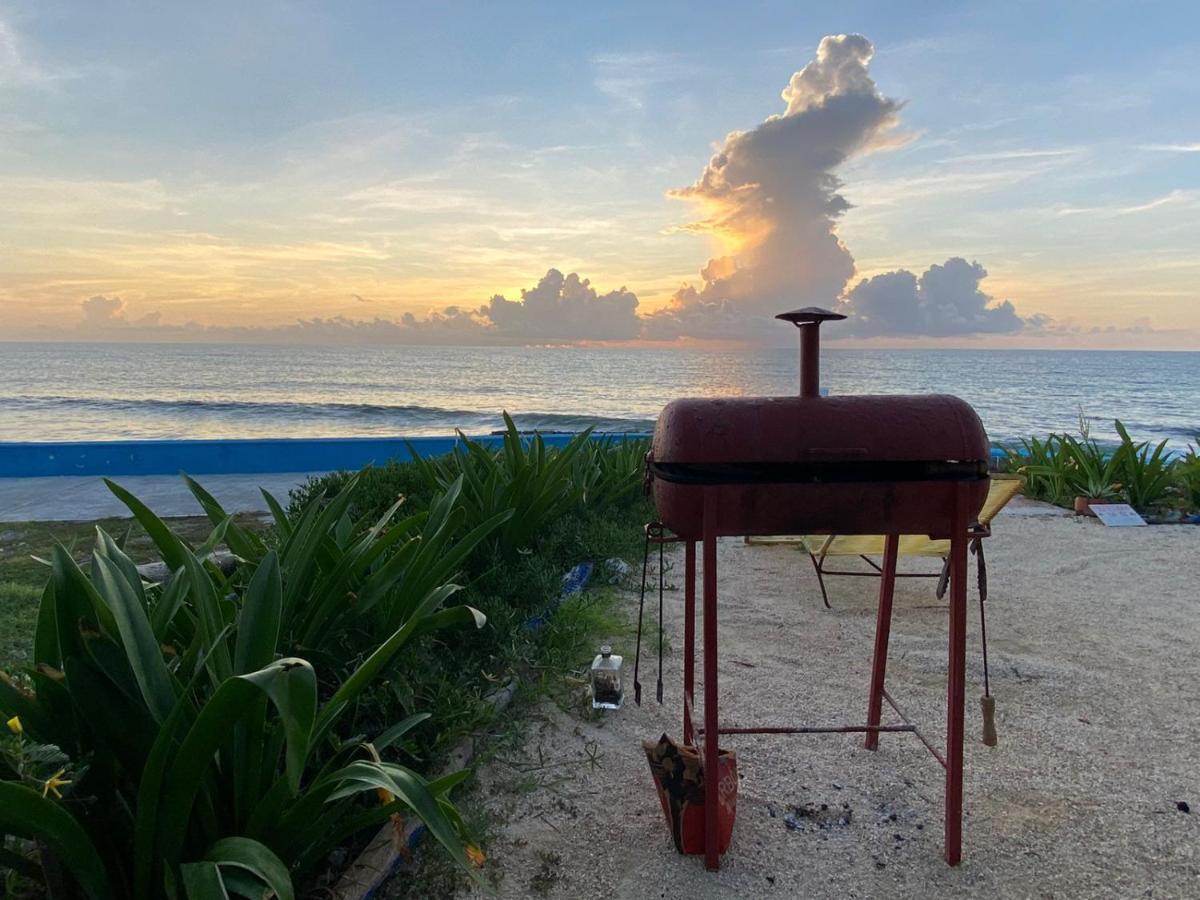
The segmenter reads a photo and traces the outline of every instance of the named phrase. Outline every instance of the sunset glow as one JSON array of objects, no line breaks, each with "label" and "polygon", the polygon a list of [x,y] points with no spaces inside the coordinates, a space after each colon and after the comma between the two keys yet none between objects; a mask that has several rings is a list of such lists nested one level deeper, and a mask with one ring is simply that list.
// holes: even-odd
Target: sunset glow
[{"label": "sunset glow", "polygon": [[197,7],[0,2],[0,339],[330,341],[479,343],[759,341],[761,328],[732,326],[792,305],[842,303],[857,323],[842,344],[1200,349],[1200,158],[1194,6],[1179,4],[1169,32],[1135,10],[1084,5],[899,14],[888,4],[862,5],[834,16],[784,5],[709,16],[639,6],[548,13],[283,3]]}]

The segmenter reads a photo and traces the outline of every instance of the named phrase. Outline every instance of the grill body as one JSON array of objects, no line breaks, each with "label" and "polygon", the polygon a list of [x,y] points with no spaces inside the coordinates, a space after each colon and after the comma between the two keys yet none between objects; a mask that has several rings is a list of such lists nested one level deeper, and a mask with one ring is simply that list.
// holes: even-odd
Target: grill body
[{"label": "grill body", "polygon": [[967,403],[947,395],[908,396],[780,397],[675,400],[659,416],[652,448],[653,497],[660,520],[681,538],[701,538],[704,489],[716,492],[716,527],[718,535],[900,533],[950,537],[956,484],[967,481],[968,516],[975,517],[987,496],[988,439],[977,415]]},{"label": "grill body", "polygon": [[[913,731],[945,770],[944,857],[953,866],[961,859],[967,554],[968,532],[987,496],[989,444],[980,420],[968,404],[951,396],[819,396],[819,327],[844,316],[811,306],[777,316],[798,326],[801,349],[800,396],[675,400],[661,412],[647,464],[659,520],[684,543],[684,741],[702,740],[705,771],[718,772],[720,734],[794,734],[829,731],[863,731],[865,748],[876,749],[881,731]],[[840,727],[721,726],[718,705],[718,602],[717,543],[720,535],[817,534],[885,534],[866,724]],[[911,725],[883,725],[883,703],[899,710],[884,687],[900,534],[923,534],[950,541],[946,745],[942,754]],[[718,804],[705,803],[705,865],[715,870],[720,864]],[[694,727],[697,638],[703,643],[703,726]],[[697,570],[702,567],[702,597],[697,598]],[[698,607],[702,609],[702,634],[696,629]]]}]

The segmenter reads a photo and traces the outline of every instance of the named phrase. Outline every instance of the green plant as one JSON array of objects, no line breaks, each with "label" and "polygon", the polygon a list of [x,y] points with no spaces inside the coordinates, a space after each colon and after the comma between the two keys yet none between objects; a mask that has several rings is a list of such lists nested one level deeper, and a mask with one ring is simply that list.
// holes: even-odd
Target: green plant
[{"label": "green plant", "polygon": [[1197,448],[1200,444],[1200,436],[1198,436],[1196,445],[1189,444],[1187,452],[1180,457],[1175,464],[1178,472],[1180,490],[1188,507],[1192,511],[1200,511],[1200,453]]},{"label": "green plant", "polygon": [[[398,521],[393,521],[407,499],[401,494],[376,518],[372,511],[355,523],[349,517],[360,482],[357,474],[339,482],[341,488],[327,503],[323,489],[309,496],[297,515],[289,518],[275,499],[265,492],[281,541],[280,560],[289,588],[283,602],[290,613],[288,633],[294,650],[321,653],[335,666],[338,658],[354,657],[361,632],[391,633],[434,591],[454,577],[477,546],[513,515],[508,509],[464,529],[465,512],[457,505],[463,479],[452,481],[427,511],[419,511]],[[226,532],[226,538],[243,559],[257,562],[265,551],[265,543],[242,531]],[[200,485],[185,475],[185,480],[217,528],[229,519],[224,510]],[[461,608],[445,610],[445,618],[462,617]]]},{"label": "green plant", "polygon": [[1121,438],[1121,446],[1117,453],[1121,455],[1120,478],[1124,494],[1129,504],[1139,509],[1145,509],[1165,499],[1174,487],[1175,474],[1171,459],[1166,449],[1168,441],[1163,440],[1152,447],[1149,441],[1134,442],[1122,422],[1117,419],[1115,426]]},{"label": "green plant", "polygon": [[472,522],[486,521],[508,509],[512,516],[497,533],[496,543],[503,557],[509,559],[532,546],[535,537],[568,508],[577,496],[572,478],[574,461],[590,440],[591,429],[581,432],[560,449],[549,450],[538,432],[525,440],[506,411],[504,417],[506,428],[500,448],[493,450],[459,433],[459,444],[451,455],[434,459],[422,459],[414,448],[409,448],[415,463],[431,486],[443,491],[461,478],[462,488],[458,501],[466,512],[466,520]]},{"label": "green plant", "polygon": [[1114,499],[1120,494],[1120,485],[1118,481],[1122,474],[1124,463],[1124,452],[1122,447],[1114,451],[1105,450],[1083,430],[1081,440],[1065,434],[1061,436],[1060,452],[1067,462],[1062,471],[1071,494],[1091,499]]},{"label": "green plant", "polygon": [[588,442],[575,459],[572,469],[572,477],[579,504],[586,508],[608,508],[626,503],[637,494],[641,487],[646,454],[649,449],[649,442],[645,440],[616,440],[605,438]]},{"label": "green plant", "polygon": [[1030,498],[1060,505],[1070,502],[1071,498],[1068,481],[1069,469],[1069,458],[1063,451],[1063,437],[1052,433],[1043,440],[1033,437],[1021,440],[1018,447],[1004,447],[1011,468],[1025,476],[1024,493]]},{"label": "green plant", "polygon": [[420,469],[408,462],[402,462],[392,459],[381,465],[368,466],[357,472],[339,471],[311,477],[303,484],[289,492],[288,515],[295,518],[313,497],[322,492],[326,498],[336,496],[353,476],[359,482],[348,512],[351,518],[355,520],[365,517],[378,518],[401,497],[405,498],[404,509],[423,510],[431,506],[435,498],[436,488],[427,481]]},{"label": "green plant", "polygon": [[[408,584],[413,593],[392,605],[397,627],[366,647],[346,673],[322,680],[308,660],[287,654],[308,606],[326,600],[315,589],[396,589],[415,563],[390,569],[389,550],[412,531],[406,522],[388,528],[389,515],[356,539],[344,513],[355,486],[353,479],[328,505],[318,493],[287,527],[276,550],[223,517],[204,544],[194,549],[131,494],[111,485],[155,542],[174,575],[166,585],[145,585],[132,561],[108,533],[98,528],[88,575],[62,546],[56,546],[33,637],[33,667],[18,678],[0,676],[0,712],[18,724],[0,751],[0,843],[7,865],[30,871],[2,838],[9,834],[38,843],[44,870],[67,873],[90,898],[157,897],[294,896],[293,881],[312,869],[340,842],[402,810],[414,810],[461,867],[470,868],[461,843],[460,819],[445,795],[466,773],[430,782],[404,766],[380,761],[380,754],[426,717],[412,716],[368,738],[351,727],[351,714],[361,696],[391,668],[413,638],[429,630],[485,621],[470,607],[441,607],[460,587],[427,576]],[[249,562],[228,578],[204,557],[222,541]],[[50,774],[30,762],[60,752],[66,762]],[[210,515],[220,515],[214,500],[192,483]]]},{"label": "green plant", "polygon": [[0,668],[10,666],[28,658],[26,635],[32,632],[40,591],[35,585],[13,581],[0,581]]}]

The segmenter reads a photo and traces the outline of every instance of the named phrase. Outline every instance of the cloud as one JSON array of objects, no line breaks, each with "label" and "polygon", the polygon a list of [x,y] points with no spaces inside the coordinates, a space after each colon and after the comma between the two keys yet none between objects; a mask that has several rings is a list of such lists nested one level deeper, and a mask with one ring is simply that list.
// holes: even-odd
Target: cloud
[{"label": "cloud", "polygon": [[94,89],[96,85],[95,78],[112,78],[118,76],[121,70],[107,62],[101,65],[67,65],[56,63],[48,66],[39,60],[38,48],[25,35],[18,32],[2,15],[0,9],[0,91],[9,90],[17,91],[26,90],[42,93],[56,93],[59,87],[69,82],[80,84],[91,78],[89,86]]},{"label": "cloud", "polygon": [[440,183],[440,178],[405,178],[353,191],[344,197],[359,209],[369,211],[412,212],[432,213],[441,212],[478,212],[487,209],[483,199],[472,192]]},{"label": "cloud", "polygon": [[1200,142],[1182,143],[1152,144],[1140,145],[1139,149],[1151,151],[1177,153],[1200,153]]},{"label": "cloud", "polygon": [[648,51],[644,52],[604,53],[593,56],[591,61],[595,75],[594,84],[599,91],[613,99],[620,106],[630,110],[642,111],[645,107],[648,93],[656,86],[668,83],[689,80],[701,73],[700,67],[686,62],[680,54]]},{"label": "cloud", "polygon": [[46,82],[49,77],[39,66],[29,60],[22,51],[21,43],[14,29],[4,20],[0,18],[0,87],[16,85],[37,85]]},{"label": "cloud", "polygon": [[444,341],[464,340],[473,343],[483,341],[505,344],[592,341],[618,341],[636,339],[641,332],[641,321],[637,314],[638,298],[624,287],[601,294],[584,278],[575,273],[565,275],[552,267],[533,288],[522,289],[520,299],[510,300],[498,293],[477,309],[451,305],[419,318],[410,313],[403,316],[401,323],[410,333]]},{"label": "cloud", "polygon": [[[845,292],[856,272],[854,257],[837,235],[837,222],[849,207],[836,171],[852,157],[899,146],[910,138],[896,132],[901,102],[881,95],[868,70],[874,47],[862,35],[825,36],[814,60],[793,75],[781,94],[786,108],[751,130],[730,133],[694,184],[668,193],[671,197],[695,203],[706,215],[681,229],[714,235],[728,248],[724,255],[712,258],[700,272],[702,284],[681,286],[665,308],[647,317],[646,337],[755,338],[770,335],[774,313],[804,305],[832,306],[841,302],[857,334],[936,336],[1016,331],[1028,326],[1008,301],[996,305],[978,288],[986,270],[957,258],[932,266],[920,277],[902,269],[860,282],[849,294]],[[1039,149],[969,157],[961,161],[1061,159],[1075,150]]]},{"label": "cloud", "polygon": [[[478,307],[451,305],[420,316],[407,312],[397,320],[378,316],[371,319],[355,319],[343,316],[307,318],[286,325],[259,327],[205,325],[194,322],[164,324],[158,310],[136,318],[128,318],[126,302],[117,296],[95,295],[81,302],[82,321],[74,329],[77,338],[102,335],[124,339],[267,341],[271,342],[404,343],[518,345],[522,344],[621,341],[639,338],[643,325],[637,313],[638,297],[623,287],[602,294],[576,272],[566,275],[552,267],[532,288],[522,289],[519,298],[511,300],[498,293]],[[366,304],[370,301],[354,293],[353,298]]]},{"label": "cloud", "polygon": [[116,296],[95,295],[79,303],[83,314],[83,329],[90,332],[96,330],[135,328],[156,328],[160,326],[161,314],[157,311],[153,311],[136,319],[126,319],[126,301]]},{"label": "cloud", "polygon": [[521,291],[521,300],[511,301],[500,295],[493,296],[487,305],[479,310],[501,336],[538,341],[597,340],[602,341],[627,340],[638,337],[640,324],[636,311],[638,298],[623,287],[600,296],[587,279],[582,279],[575,273],[565,276],[556,269],[550,269],[535,288]]},{"label": "cloud", "polygon": [[[836,233],[837,222],[850,205],[842,195],[837,169],[853,157],[902,143],[896,132],[900,103],[881,94],[867,70],[874,48],[861,34],[824,37],[814,60],[792,76],[781,95],[785,108],[750,130],[729,133],[694,184],[668,194],[692,204],[703,213],[681,230],[715,236],[726,249],[700,269],[700,284],[680,286],[665,309],[640,317],[638,297],[623,287],[600,294],[586,278],[552,269],[514,300],[498,293],[480,306],[449,305],[420,316],[408,313],[397,319],[312,318],[271,331],[267,339],[492,344],[551,343],[691,338],[715,340],[779,338],[773,314],[799,305],[839,305],[851,319],[845,333],[862,336],[936,336],[1014,332],[1031,326],[1008,301],[997,303],[979,288],[986,272],[982,266],[956,257],[919,275],[902,269],[862,280],[848,291],[856,272],[854,257]],[[400,209],[437,200],[440,208],[457,209],[469,198],[447,186],[406,182],[383,185],[358,199]],[[597,57],[593,62],[607,74],[623,73],[639,83],[679,76],[684,67],[677,57],[639,54]],[[123,305],[114,297],[89,299],[84,314],[92,325],[124,323]],[[1037,149],[1004,152],[1002,159],[1058,158],[1074,151]]]},{"label": "cloud", "polygon": [[992,297],[980,290],[980,283],[988,273],[979,263],[955,257],[940,265],[932,265],[920,276],[903,269],[860,280],[835,308],[850,318],[838,332],[855,336],[907,336],[942,337],[954,335],[1009,333],[1042,326],[1044,320],[1023,320],[1009,301],[995,303]]},{"label": "cloud", "polygon": [[[728,133],[693,184],[668,193],[699,212],[678,230],[710,236],[723,246],[700,270],[699,282],[681,285],[664,308],[642,316],[638,297],[624,287],[602,293],[583,276],[553,268],[514,298],[498,293],[480,304],[437,305],[430,313],[385,317],[385,303],[351,291],[383,282],[382,274],[399,259],[392,238],[370,232],[358,243],[249,244],[187,237],[149,260],[171,272],[184,266],[209,272],[210,290],[184,298],[190,304],[239,293],[238,273],[250,263],[283,286],[270,297],[297,310],[308,283],[293,276],[295,266],[369,266],[372,280],[360,277],[336,290],[342,302],[375,317],[333,315],[259,328],[164,323],[153,314],[131,320],[121,298],[101,295],[84,301],[80,337],[87,329],[162,339],[404,342],[483,344],[561,343],[645,339],[780,340],[774,313],[801,305],[843,306],[853,318],[848,330],[859,335],[948,335],[1013,332],[1039,325],[1018,315],[1010,301],[996,302],[979,288],[986,270],[956,257],[918,274],[902,269],[857,282],[855,258],[836,230],[849,205],[838,174],[846,163],[865,154],[895,148],[912,138],[897,131],[902,102],[882,95],[868,71],[874,47],[861,34],[824,37],[813,60],[791,76],[781,94],[782,110],[748,130]],[[452,233],[453,266],[503,266],[505,280],[548,257],[563,258],[571,252],[551,239],[566,233],[586,235],[594,257],[605,262],[596,245],[616,247],[630,261],[621,216],[531,216],[441,176],[377,179],[371,188],[329,190],[352,218],[408,217],[418,210],[441,215],[479,212],[477,227],[499,237],[500,246],[482,246],[457,223],[442,223],[438,240]],[[120,199],[132,211],[165,214],[178,210],[180,199],[157,182],[45,184],[28,178],[23,186],[30,208],[44,206],[49,193],[65,212],[92,213]],[[646,84],[694,78],[695,68],[672,54],[608,54],[591,60],[612,94],[634,98]],[[992,163],[1005,162],[1015,171],[1070,164],[1076,148],[1020,148],[939,161],[957,166],[974,191]],[[140,283],[104,280],[82,290],[120,291],[145,303]],[[444,286],[437,264],[418,257],[407,264],[429,275],[427,283]],[[917,201],[932,185],[922,183],[908,196],[893,198],[898,208]],[[108,248],[76,252],[82,264],[109,258]],[[124,248],[123,262],[137,261],[141,238]],[[430,301],[429,293],[406,298],[409,307]],[[334,283],[335,273],[317,269],[323,286]],[[945,183],[947,172],[929,173],[930,183]]]},{"label": "cloud", "polygon": [[968,154],[943,158],[935,161],[939,165],[1033,159],[1048,159],[1075,158],[1081,156],[1084,152],[1081,148],[1066,147],[1047,149],[1020,149]]},{"label": "cloud", "polygon": [[[850,157],[887,145],[901,104],[881,95],[867,72],[873,46],[862,35],[839,35],[822,39],[815,60],[793,75],[781,95],[787,107],[751,130],[730,133],[694,185],[670,192],[669,196],[695,203],[707,215],[687,226],[691,230],[709,233],[721,239],[730,252],[710,260],[702,271],[703,286],[682,288],[658,318],[675,322],[683,334],[710,330],[699,323],[711,318],[728,321],[732,303],[747,320],[762,320],[767,314],[802,304],[833,304],[855,272],[853,257],[834,232],[837,220],[849,207],[834,171]],[[661,320],[653,327],[661,331],[667,326]]]},{"label": "cloud", "polygon": [[1200,197],[1200,192],[1176,189],[1162,196],[1144,202],[1131,205],[1123,205],[1084,207],[1068,207],[1057,209],[1054,215],[1061,216],[1084,215],[1091,217],[1117,217],[1147,212],[1165,207],[1180,206],[1189,207],[1194,206]]},{"label": "cloud", "polygon": [[101,295],[96,295],[82,301],[80,305],[83,313],[85,324],[90,325],[115,323],[123,320],[124,301],[118,297],[109,297]]}]

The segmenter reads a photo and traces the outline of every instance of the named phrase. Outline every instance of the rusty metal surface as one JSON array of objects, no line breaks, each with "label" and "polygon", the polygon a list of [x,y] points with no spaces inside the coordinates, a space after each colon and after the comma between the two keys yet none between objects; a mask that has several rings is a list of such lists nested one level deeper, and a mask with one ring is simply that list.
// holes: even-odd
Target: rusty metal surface
[{"label": "rusty metal surface", "polygon": [[793,323],[799,329],[801,350],[800,361],[801,380],[800,385],[800,396],[807,398],[816,398],[819,394],[819,329],[822,322],[842,320],[847,316],[817,307],[806,307],[779,314],[775,318]]},{"label": "rusty metal surface", "polygon": [[[971,462],[986,465],[990,449],[981,421],[968,404],[951,396],[895,396],[817,398],[783,397],[675,400],[660,414],[652,451],[656,464],[760,463],[767,467],[837,464]],[[801,533],[912,533],[949,538],[954,489],[953,482],[864,483],[721,485],[713,488],[719,492],[717,532],[723,536]],[[669,483],[658,477],[651,486],[659,518],[680,537],[700,538],[702,493],[696,486]],[[975,517],[986,498],[987,479],[979,479],[969,487],[970,515]]]},{"label": "rusty metal surface", "polygon": [[[654,496],[660,519],[682,538],[695,541],[702,537],[701,490],[717,492],[714,532],[724,536],[788,534],[868,534],[887,533],[924,534],[935,540],[952,538],[953,483],[798,485],[730,485],[704,488],[655,482]],[[976,515],[984,502],[987,481],[970,484],[970,504]]]},{"label": "rusty metal surface", "polygon": [[671,401],[658,417],[653,446],[656,461],[694,463],[754,460],[783,463],[870,460],[963,460],[988,462],[990,450],[981,421],[968,403],[948,395],[870,395],[815,398],[789,397],[688,398]]},{"label": "rusty metal surface", "polygon": [[[661,550],[664,526],[685,542],[684,740],[702,739],[704,769],[717,772],[719,735],[862,732],[867,749],[876,749],[881,732],[912,732],[945,767],[944,856],[951,866],[961,859],[967,533],[987,498],[990,448],[982,423],[968,403],[951,396],[860,396],[825,398],[819,396],[819,327],[839,315],[813,307],[780,315],[799,327],[801,348],[801,396],[722,399],[684,399],[671,402],[660,414],[646,471],[660,521],[655,533]],[[886,534],[866,725],[719,727],[717,537],[725,535],[816,534]],[[900,533],[951,539],[946,749],[943,756],[900,712],[884,686]],[[694,728],[696,577],[696,545],[702,541],[702,605],[703,693],[702,728]],[[705,803],[705,868],[719,869],[717,802]],[[903,726],[884,725],[880,718],[885,701],[903,718]]]}]

